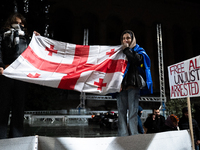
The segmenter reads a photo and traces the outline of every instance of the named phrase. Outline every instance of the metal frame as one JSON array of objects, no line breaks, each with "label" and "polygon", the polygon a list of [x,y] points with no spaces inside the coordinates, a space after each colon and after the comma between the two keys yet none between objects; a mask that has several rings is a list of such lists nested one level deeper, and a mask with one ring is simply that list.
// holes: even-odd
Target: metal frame
[{"label": "metal frame", "polygon": [[[85,108],[85,106],[86,94],[83,92],[81,92],[80,97],[80,104],[76,107],[79,108]],[[88,45],[89,29],[84,29],[84,34],[83,45]]]},{"label": "metal frame", "polygon": [[160,109],[162,109],[164,113],[165,109],[166,96],[165,93],[165,86],[164,71],[163,53],[162,37],[161,24],[157,24],[157,37],[158,53],[158,61],[159,73],[160,89],[160,97],[161,103],[160,107],[161,105]]},{"label": "metal frame", "polygon": [[[106,100],[115,101],[118,99],[112,98],[112,96],[106,96],[92,95],[86,95],[87,100]],[[139,101],[154,102],[161,102],[165,101],[165,98],[162,98],[162,99],[159,97],[140,97]]]}]

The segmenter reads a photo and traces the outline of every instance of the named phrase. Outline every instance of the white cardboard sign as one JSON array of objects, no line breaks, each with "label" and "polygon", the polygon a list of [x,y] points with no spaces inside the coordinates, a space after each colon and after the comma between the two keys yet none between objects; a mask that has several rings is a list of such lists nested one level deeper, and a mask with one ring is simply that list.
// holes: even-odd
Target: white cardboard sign
[{"label": "white cardboard sign", "polygon": [[169,84],[170,88],[170,95],[171,99],[180,98],[191,97],[195,97],[200,96],[200,55],[196,57],[195,57],[179,63],[169,66],[168,67]]}]

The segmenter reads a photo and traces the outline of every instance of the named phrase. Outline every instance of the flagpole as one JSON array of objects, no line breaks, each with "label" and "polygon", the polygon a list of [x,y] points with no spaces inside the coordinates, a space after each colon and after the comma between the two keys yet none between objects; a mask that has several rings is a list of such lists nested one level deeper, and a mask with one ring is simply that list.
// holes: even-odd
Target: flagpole
[{"label": "flagpole", "polygon": [[193,132],[192,119],[191,110],[190,97],[187,97],[188,113],[189,125],[191,138],[192,146],[192,150],[195,150],[194,141]]}]

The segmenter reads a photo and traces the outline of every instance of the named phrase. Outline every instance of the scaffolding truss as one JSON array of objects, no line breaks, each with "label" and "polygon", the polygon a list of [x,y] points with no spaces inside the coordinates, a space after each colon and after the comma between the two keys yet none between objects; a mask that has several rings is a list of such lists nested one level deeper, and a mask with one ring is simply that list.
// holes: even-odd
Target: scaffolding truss
[{"label": "scaffolding truss", "polygon": [[[92,95],[87,95],[86,98],[88,100],[104,100],[108,101],[107,100],[113,101],[117,100],[111,96],[106,96]],[[160,97],[140,97],[139,101],[154,102],[162,102],[166,99],[165,98],[161,99]]]},{"label": "scaffolding truss", "polygon": [[164,112],[165,108],[166,97],[165,92],[165,85],[164,72],[164,68],[163,53],[162,37],[162,35],[161,24],[157,24],[157,38],[158,54],[158,63],[159,73],[160,89],[160,98],[161,106],[160,104],[161,108],[159,109],[162,109]]}]

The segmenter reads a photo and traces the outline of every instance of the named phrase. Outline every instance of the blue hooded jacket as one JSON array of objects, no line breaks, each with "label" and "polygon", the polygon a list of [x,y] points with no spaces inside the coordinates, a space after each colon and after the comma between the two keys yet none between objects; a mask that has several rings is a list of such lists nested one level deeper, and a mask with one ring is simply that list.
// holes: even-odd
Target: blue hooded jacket
[{"label": "blue hooded jacket", "polygon": [[[139,74],[143,76],[144,79],[146,79],[147,88],[141,89],[140,90],[140,95],[145,95],[154,93],[153,92],[153,83],[151,75],[151,71],[150,70],[151,64],[149,56],[147,54],[144,49],[137,44],[136,45],[135,47],[130,50],[134,51],[138,52],[137,53],[142,55],[143,57],[143,62],[144,62],[143,66],[138,67],[139,73]],[[123,76],[124,77],[128,71],[130,64],[130,62],[128,62],[125,72]]]}]

